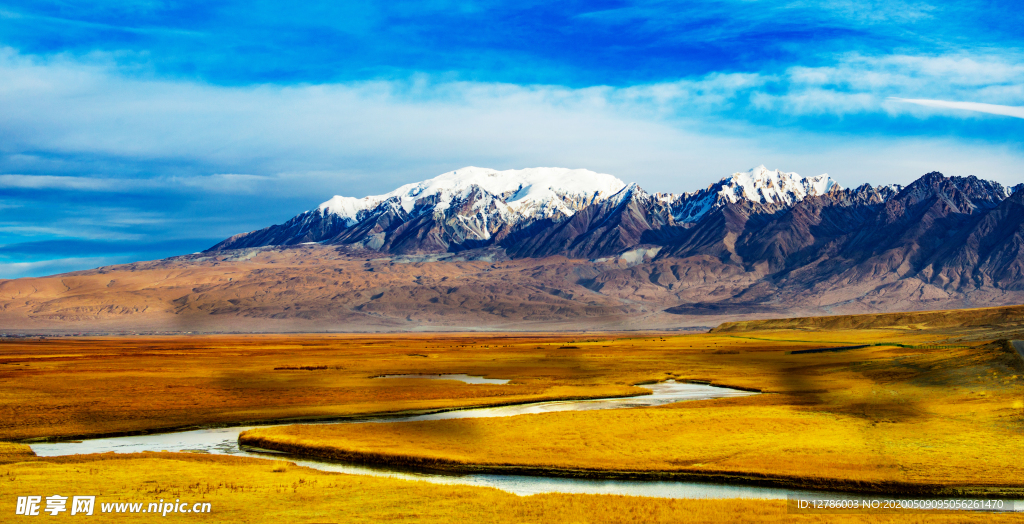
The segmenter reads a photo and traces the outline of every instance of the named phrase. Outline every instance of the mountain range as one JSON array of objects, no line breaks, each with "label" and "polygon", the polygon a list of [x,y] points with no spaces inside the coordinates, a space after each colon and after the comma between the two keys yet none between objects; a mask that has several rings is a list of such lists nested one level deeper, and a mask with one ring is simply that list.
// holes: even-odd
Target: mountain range
[{"label": "mountain range", "polygon": [[[676,194],[650,194],[635,184],[627,184],[612,176],[582,169],[544,168],[500,171],[469,166],[419,183],[407,184],[387,194],[360,198],[337,196],[285,223],[231,237],[207,251],[314,242],[323,244],[356,246],[393,254],[416,254],[454,252],[490,246],[503,248],[513,257],[532,257],[559,254],[580,258],[606,257],[642,244],[661,245],[679,236],[725,206],[744,202],[758,205],[759,212],[773,213],[793,206],[808,196],[820,196],[841,187],[827,175],[809,178],[760,166],[745,173],[737,173],[699,192]],[[621,223],[623,213],[632,214],[644,223]],[[551,239],[553,234],[558,244],[540,249],[532,247]],[[885,197],[897,192],[898,186],[878,188]],[[607,233],[626,235],[618,240],[603,238]],[[607,230],[614,221],[619,228]]]},{"label": "mountain range", "polygon": [[857,287],[866,282],[885,284],[913,278],[949,293],[989,287],[1006,290],[1024,290],[1024,257],[1021,184],[1013,188],[973,177],[947,177],[932,171],[906,187],[896,185],[845,189],[827,175],[808,178],[759,166],[745,173],[736,173],[701,191],[677,194],[651,193],[609,175],[580,170],[549,168],[501,171],[469,167],[400,188],[388,194],[359,199],[337,196],[285,223],[231,237],[207,251],[309,243],[357,247],[394,255],[423,255],[497,247],[509,258],[538,258],[557,255],[578,259],[624,258],[657,263],[697,259],[758,276],[758,285],[735,299],[759,294],[756,290],[800,283],[804,288],[841,281]]},{"label": "mountain range", "polygon": [[51,277],[0,282],[0,316],[42,326],[93,323],[212,330],[344,329],[632,329],[714,325],[720,321],[784,316],[924,310],[1024,303],[1024,183],[1010,188],[975,177],[948,177],[933,171],[906,185],[843,187],[827,175],[804,177],[758,166],[691,193],[651,193],[611,176],[580,169],[545,168],[499,171],[468,166],[382,195],[359,198],[336,196],[282,224],[230,237],[203,253]]}]

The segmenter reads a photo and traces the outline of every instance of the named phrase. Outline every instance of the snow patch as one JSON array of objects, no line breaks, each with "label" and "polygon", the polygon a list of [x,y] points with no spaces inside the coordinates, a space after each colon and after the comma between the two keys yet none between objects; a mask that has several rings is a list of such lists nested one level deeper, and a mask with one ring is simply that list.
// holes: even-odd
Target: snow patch
[{"label": "snow patch", "polygon": [[625,251],[617,256],[609,257],[605,257],[594,259],[591,261],[600,263],[620,260],[626,263],[627,267],[632,267],[653,259],[663,247],[656,246],[654,247],[643,247]]}]

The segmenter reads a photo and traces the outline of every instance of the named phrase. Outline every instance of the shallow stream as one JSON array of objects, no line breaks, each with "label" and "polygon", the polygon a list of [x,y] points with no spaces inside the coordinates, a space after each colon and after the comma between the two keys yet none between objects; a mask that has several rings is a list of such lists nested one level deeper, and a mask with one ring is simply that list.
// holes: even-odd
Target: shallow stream
[{"label": "shallow stream", "polygon": [[[418,471],[316,460],[281,453],[241,449],[238,444],[238,434],[253,428],[287,424],[270,424],[259,426],[215,428],[145,435],[90,439],[78,442],[40,443],[30,445],[38,456],[56,456],[112,452],[131,453],[150,451],[193,452],[247,456],[264,459],[287,460],[301,466],[326,471],[424,481],[433,483],[492,487],[519,495],[546,493],[610,494],[666,498],[709,499],[741,498],[760,499],[785,499],[789,497],[847,499],[851,498],[881,500],[887,498],[875,495],[864,497],[845,493],[682,481],[626,480],[610,480],[491,474],[465,474]],[[372,423],[514,416],[563,411],[577,411],[658,406],[671,403],[753,395],[758,393],[706,385],[669,381],[641,386],[652,391],[651,395],[623,398],[541,402],[486,408],[474,408],[410,416],[398,415],[352,420],[340,420],[311,422],[317,424]],[[411,378],[461,380],[471,383],[494,380],[462,375],[394,375],[379,378]],[[932,500],[927,498],[911,497],[916,500]],[[1017,506],[1024,509],[1024,503],[1018,502]]]}]

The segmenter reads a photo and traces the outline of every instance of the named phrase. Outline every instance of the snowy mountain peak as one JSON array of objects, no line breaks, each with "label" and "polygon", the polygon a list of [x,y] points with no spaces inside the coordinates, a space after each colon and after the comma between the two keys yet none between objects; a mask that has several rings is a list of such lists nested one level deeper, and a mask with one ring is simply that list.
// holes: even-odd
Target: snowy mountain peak
[{"label": "snowy mountain peak", "polygon": [[735,173],[720,182],[721,188],[717,194],[734,204],[742,199],[764,204],[783,204],[790,205],[803,199],[808,196],[820,196],[839,185],[826,174],[805,178],[795,173],[788,173],[777,170],[768,170],[763,164],[743,173]]},{"label": "snowy mountain peak", "polygon": [[818,196],[823,195],[834,189],[843,189],[827,173],[814,177],[804,178],[797,174],[767,169],[763,164],[745,172],[737,172],[699,192],[658,197],[663,201],[671,201],[675,220],[685,223],[697,222],[709,212],[729,203],[744,201],[770,205],[792,205],[809,196]]},{"label": "snowy mountain peak", "polygon": [[[918,186],[927,189],[938,184],[968,185],[987,202],[998,202],[1005,198],[1002,186],[973,179],[945,178],[939,173],[929,174],[905,189],[898,185],[873,187],[866,184],[854,190],[844,190],[827,173],[810,178],[761,166],[728,176],[694,193],[648,193],[635,183],[627,184],[615,177],[587,170],[546,167],[503,171],[469,166],[397,188],[386,194],[357,198],[336,196],[312,210],[300,214],[285,223],[231,237],[210,250],[317,242],[392,253],[440,253],[491,247],[510,249],[509,256],[533,256],[539,253],[586,256],[598,252],[622,252],[640,240],[688,238],[685,229],[721,226],[721,220],[704,221],[706,217],[722,218],[731,225],[730,217],[755,216],[773,217],[811,196],[829,196],[804,209],[805,213],[829,206],[875,206]],[[598,235],[582,241],[581,235]],[[645,231],[661,231],[651,237]]]},{"label": "snowy mountain peak", "polygon": [[369,211],[388,201],[398,204],[407,213],[411,213],[420,199],[437,196],[439,201],[432,209],[437,212],[446,210],[455,199],[466,197],[476,189],[482,190],[496,199],[499,206],[514,215],[536,216],[551,216],[558,213],[569,216],[584,206],[615,194],[627,185],[614,176],[583,169],[552,168],[546,167],[499,171],[492,169],[469,166],[423,181],[404,185],[387,194],[357,198],[336,196],[320,205],[319,210],[325,214],[330,213],[353,223],[358,221],[360,212]]},{"label": "snowy mountain peak", "polygon": [[631,182],[616,193],[607,198],[606,202],[612,207],[617,207],[631,201],[635,201],[640,203],[657,200],[663,202],[667,202],[666,197],[678,198],[678,195],[668,195],[664,194],[652,195],[646,191],[635,182]]}]

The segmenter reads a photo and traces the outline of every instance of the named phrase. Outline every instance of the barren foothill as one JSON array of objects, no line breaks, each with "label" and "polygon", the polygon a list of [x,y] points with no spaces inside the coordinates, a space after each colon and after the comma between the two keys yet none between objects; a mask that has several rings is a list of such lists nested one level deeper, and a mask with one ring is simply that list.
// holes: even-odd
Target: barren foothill
[{"label": "barren foothill", "polygon": [[766,284],[760,266],[744,270],[707,255],[639,261],[613,257],[591,260],[551,256],[542,258],[494,259],[487,253],[396,256],[321,245],[300,245],[253,248],[198,254],[36,278],[0,280],[0,334],[52,334],[398,332],[491,332],[704,330],[723,322],[765,318],[961,308],[977,304],[1010,305],[1024,303],[1024,290],[985,288],[963,293],[944,290],[920,279],[908,278],[893,282],[865,279],[849,284],[843,282]]}]

